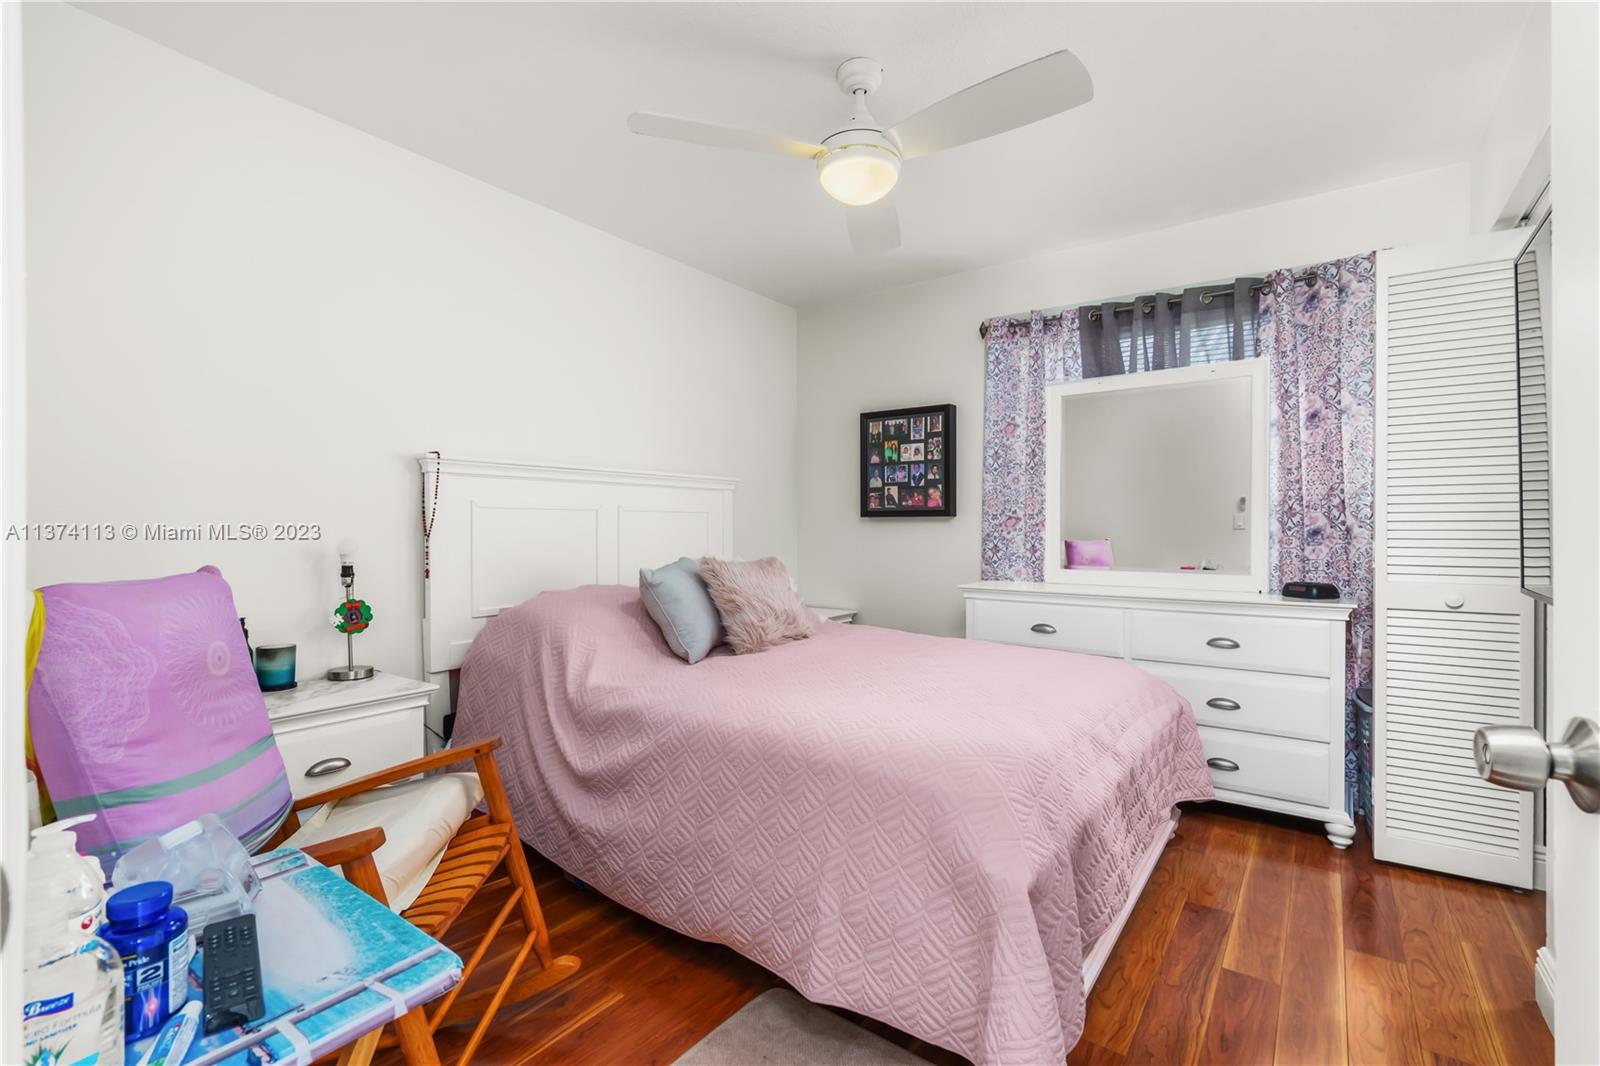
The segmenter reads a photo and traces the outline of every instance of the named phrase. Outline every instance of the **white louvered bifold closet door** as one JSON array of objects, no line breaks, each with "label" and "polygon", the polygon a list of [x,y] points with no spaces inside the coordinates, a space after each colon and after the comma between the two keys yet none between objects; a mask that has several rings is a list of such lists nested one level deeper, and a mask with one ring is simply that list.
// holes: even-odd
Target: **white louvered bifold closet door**
[{"label": "white louvered bifold closet door", "polygon": [[1532,601],[1521,590],[1516,257],[1530,233],[1510,230],[1444,246],[1383,251],[1378,254],[1377,494],[1373,853],[1380,859],[1525,887],[1533,884],[1533,794],[1490,786],[1475,773],[1471,735],[1482,724],[1533,724]]}]

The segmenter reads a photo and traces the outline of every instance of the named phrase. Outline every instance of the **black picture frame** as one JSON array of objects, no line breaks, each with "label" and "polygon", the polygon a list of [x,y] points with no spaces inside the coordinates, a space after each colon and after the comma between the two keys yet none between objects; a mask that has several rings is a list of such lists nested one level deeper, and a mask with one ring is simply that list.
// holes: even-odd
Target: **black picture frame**
[{"label": "black picture frame", "polygon": [[[860,414],[858,466],[860,518],[920,518],[955,517],[957,510],[956,404],[936,404],[867,412]],[[908,444],[915,458],[905,459]]]}]

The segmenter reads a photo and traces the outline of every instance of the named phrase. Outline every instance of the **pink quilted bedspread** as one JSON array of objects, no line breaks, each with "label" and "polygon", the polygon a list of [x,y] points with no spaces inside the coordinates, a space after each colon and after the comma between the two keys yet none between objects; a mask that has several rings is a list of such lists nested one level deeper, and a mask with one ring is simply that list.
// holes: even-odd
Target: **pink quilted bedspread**
[{"label": "pink quilted bedspread", "polygon": [[1128,897],[1135,864],[1178,802],[1213,795],[1191,709],[1168,685],[1122,661],[854,626],[819,624],[815,637],[744,657],[721,650],[693,667],[672,656],[632,588],[593,587],[539,596],[489,621],[466,656],[455,737],[462,743],[501,734],[501,764],[521,833],[538,850],[609,897],[684,934],[728,945],[777,973],[814,1001],[848,1007],[983,1063],[1062,1063],[1083,1025],[1082,957]]}]

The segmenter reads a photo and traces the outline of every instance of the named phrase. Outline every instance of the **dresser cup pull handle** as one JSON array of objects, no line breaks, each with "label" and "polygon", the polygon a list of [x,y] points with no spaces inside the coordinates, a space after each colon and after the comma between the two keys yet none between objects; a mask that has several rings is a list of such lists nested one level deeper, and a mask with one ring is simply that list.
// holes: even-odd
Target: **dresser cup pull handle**
[{"label": "dresser cup pull handle", "polygon": [[351,760],[343,757],[334,757],[321,760],[315,763],[305,771],[305,776],[313,778],[330,775],[348,769],[351,765]]},{"label": "dresser cup pull handle", "polygon": [[1444,601],[1446,608],[1453,610],[1460,610],[1464,605],[1464,600],[1460,598],[1448,598]]},{"label": "dresser cup pull handle", "polygon": [[1239,764],[1231,760],[1218,757],[1213,757],[1206,760],[1207,766],[1216,770],[1228,772],[1234,772],[1239,770]]},{"label": "dresser cup pull handle", "polygon": [[1047,623],[1041,622],[1033,624],[1030,628],[1032,632],[1040,634],[1049,635],[1057,633],[1057,629],[1054,625]]},{"label": "dresser cup pull handle", "polygon": [[1237,649],[1241,646],[1238,641],[1232,638],[1224,637],[1214,637],[1207,640],[1206,643],[1209,647],[1226,650],[1232,650]]},{"label": "dresser cup pull handle", "polygon": [[1242,706],[1236,701],[1222,697],[1215,697],[1207,700],[1205,705],[1213,709],[1224,711],[1238,711]]}]

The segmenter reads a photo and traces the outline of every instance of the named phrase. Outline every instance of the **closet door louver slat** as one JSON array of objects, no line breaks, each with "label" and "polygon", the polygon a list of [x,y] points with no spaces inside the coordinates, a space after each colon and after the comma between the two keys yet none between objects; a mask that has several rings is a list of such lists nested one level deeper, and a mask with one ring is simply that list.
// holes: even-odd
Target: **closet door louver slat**
[{"label": "closet door louver slat", "polygon": [[1533,796],[1488,785],[1475,772],[1471,739],[1479,725],[1532,723],[1532,602],[1521,593],[1522,541],[1520,514],[1523,475],[1529,470],[1527,423],[1518,424],[1518,407],[1542,381],[1518,368],[1517,335],[1527,316],[1519,303],[1515,258],[1528,234],[1494,233],[1449,247],[1387,251],[1378,256],[1377,493],[1373,852],[1382,859],[1525,887],[1532,886]]}]

